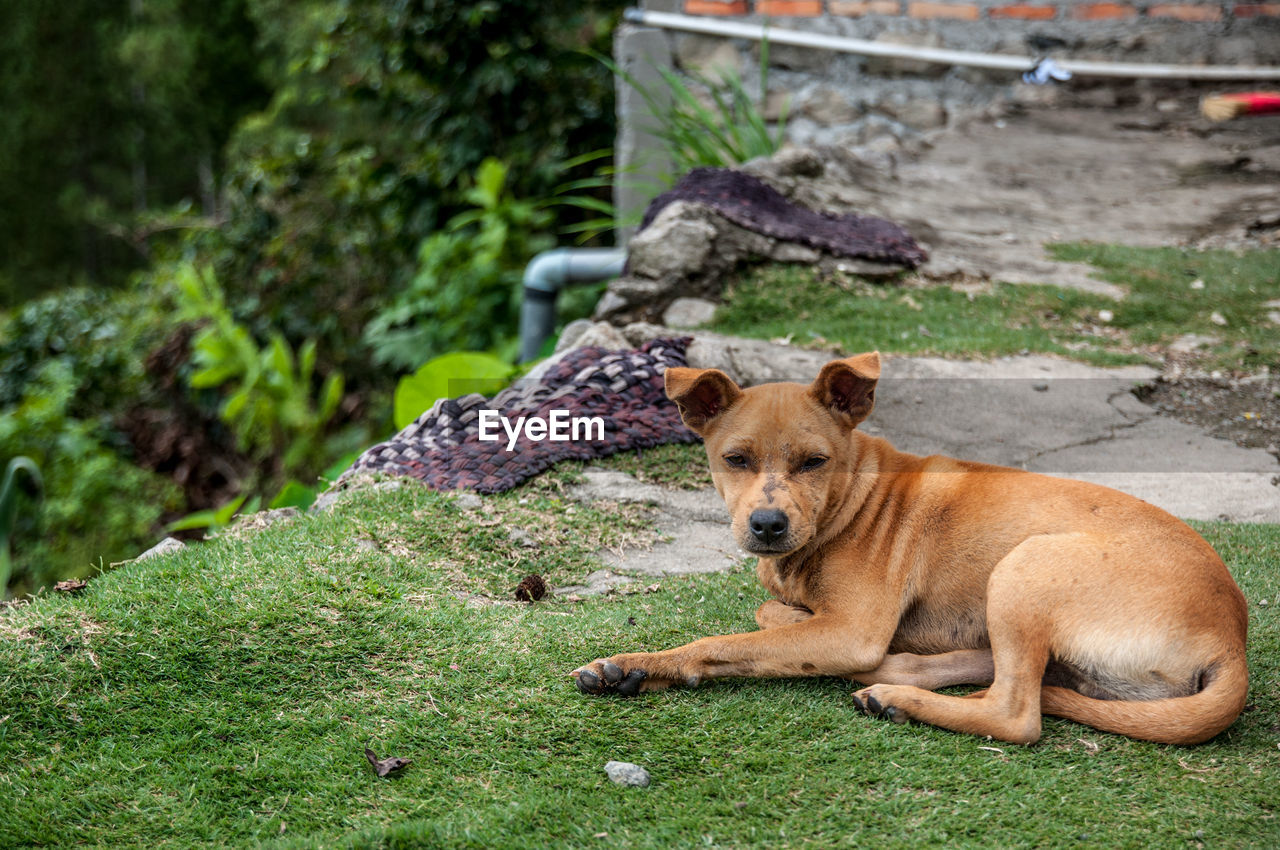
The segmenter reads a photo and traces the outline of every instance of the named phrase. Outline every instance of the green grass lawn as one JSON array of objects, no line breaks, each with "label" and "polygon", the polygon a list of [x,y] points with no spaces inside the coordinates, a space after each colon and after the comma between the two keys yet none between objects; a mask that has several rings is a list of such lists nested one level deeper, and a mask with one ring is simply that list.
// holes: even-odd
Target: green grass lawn
[{"label": "green grass lawn", "polygon": [[[656,591],[526,605],[503,602],[522,575],[536,571],[564,584],[596,567],[589,552],[650,534],[640,510],[568,505],[560,492],[568,472],[486,500],[487,511],[461,512],[448,497],[413,486],[352,494],[331,512],[236,534],[100,576],[78,597],[55,596],[0,613],[0,847],[45,846],[562,846],[961,846],[1272,847],[1280,845],[1280,599],[1280,526],[1199,525],[1227,561],[1251,601],[1251,707],[1231,729],[1209,744],[1187,749],[1136,742],[1049,718],[1041,744],[1024,749],[918,726],[898,726],[859,716],[850,706],[850,684],[838,680],[728,681],[623,700],[584,698],[573,687],[568,671],[595,657],[619,651],[670,647],[709,633],[749,629],[762,592],[748,566],[729,574],[662,581]],[[610,758],[642,763],[654,777],[648,789],[614,787],[602,771]],[[399,775],[377,779],[362,753],[365,748],[414,761]],[[668,467],[697,456],[697,446],[655,451]],[[508,539],[515,525],[528,529],[540,545],[535,550]]]},{"label": "green grass lawn", "polygon": [[814,267],[773,265],[750,268],[731,284],[711,328],[729,334],[769,338],[790,336],[796,345],[830,343],[846,351],[878,349],[906,353],[954,355],[1008,355],[1025,351],[1061,354],[1103,365],[1159,360],[1162,347],[1189,332],[1216,339],[1202,353],[1205,367],[1255,371],[1264,364],[1280,370],[1280,327],[1265,320],[1266,302],[1280,297],[1280,251],[1227,252],[1080,244],[1051,246],[1054,258],[1093,264],[1100,278],[1122,285],[1128,295],[1121,301],[1082,291],[1048,286],[1001,283],[965,292],[951,287],[868,283],[849,277],[821,278]]}]

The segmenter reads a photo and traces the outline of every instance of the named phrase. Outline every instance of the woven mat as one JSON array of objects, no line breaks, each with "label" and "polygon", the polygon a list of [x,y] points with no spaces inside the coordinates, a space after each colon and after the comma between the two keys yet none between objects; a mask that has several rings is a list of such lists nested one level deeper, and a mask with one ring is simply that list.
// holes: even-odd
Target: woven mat
[{"label": "woven mat", "polygon": [[926,253],[905,229],[893,222],[876,217],[818,212],[791,202],[772,187],[752,175],[731,169],[699,167],[686,174],[675,187],[655,198],[647,208],[640,230],[646,228],[664,207],[679,199],[708,206],[733,223],[770,237],[799,243],[840,256],[893,263],[915,268],[927,259]]},{"label": "woven mat", "polygon": [[[637,350],[611,352],[594,346],[572,350],[534,384],[515,384],[488,400],[478,393],[439,401],[400,433],[364,452],[343,477],[360,472],[381,472],[418,478],[437,491],[469,488],[485,495],[511,489],[561,460],[603,457],[625,450],[675,443],[694,443],[700,439],[682,423],[676,406],[665,397],[663,372],[670,366],[686,366],[685,350],[691,338],[653,340]],[[500,441],[480,441],[478,429],[480,410],[498,410],[514,424],[519,416],[549,417],[552,410],[567,410],[570,417],[602,417],[605,429],[604,440],[533,441],[522,433],[512,451],[506,451],[508,437],[499,425]]]}]

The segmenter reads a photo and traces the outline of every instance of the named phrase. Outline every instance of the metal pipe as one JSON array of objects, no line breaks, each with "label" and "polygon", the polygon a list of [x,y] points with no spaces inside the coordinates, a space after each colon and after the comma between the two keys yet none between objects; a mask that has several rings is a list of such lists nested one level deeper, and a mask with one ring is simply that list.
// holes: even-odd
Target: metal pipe
[{"label": "metal pipe", "polygon": [[[862,55],[921,60],[941,64],[1025,72],[1033,69],[1040,60],[1030,57],[875,42],[853,38],[792,30],[768,25],[726,20],[701,18],[630,8],[623,13],[626,21],[637,24],[731,38],[737,38]],[[1203,80],[1280,80],[1280,67],[1252,66],[1205,66],[1064,60],[1055,60],[1056,66],[1079,76]]]},{"label": "metal pipe", "polygon": [[616,277],[622,273],[628,253],[622,248],[560,248],[543,252],[534,257],[526,267],[524,274],[520,322],[520,362],[528,362],[536,359],[545,340],[554,332],[556,319],[556,299],[559,291],[565,284],[595,282]]}]

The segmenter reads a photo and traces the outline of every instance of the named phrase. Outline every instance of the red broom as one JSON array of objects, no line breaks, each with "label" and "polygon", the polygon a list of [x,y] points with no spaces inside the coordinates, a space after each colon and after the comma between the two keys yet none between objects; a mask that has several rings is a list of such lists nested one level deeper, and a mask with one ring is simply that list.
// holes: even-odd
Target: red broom
[{"label": "red broom", "polygon": [[1201,102],[1201,113],[1212,121],[1226,121],[1244,115],[1256,115],[1274,113],[1280,113],[1280,92],[1250,92],[1206,97]]}]

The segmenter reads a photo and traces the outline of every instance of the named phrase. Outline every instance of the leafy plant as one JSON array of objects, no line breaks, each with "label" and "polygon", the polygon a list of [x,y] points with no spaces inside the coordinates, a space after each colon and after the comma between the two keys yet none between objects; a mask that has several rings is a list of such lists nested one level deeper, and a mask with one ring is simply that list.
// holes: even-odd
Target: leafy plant
[{"label": "leafy plant", "polygon": [[53,359],[38,370],[23,398],[0,417],[0,457],[27,456],[42,471],[44,497],[36,511],[17,513],[11,526],[12,562],[11,586],[20,593],[66,578],[87,575],[98,563],[132,557],[152,542],[161,516],[178,505],[178,488],[168,479],[137,467],[102,442],[100,429],[94,424],[68,415],[78,385],[69,364]]},{"label": "leafy plant", "polygon": [[257,512],[261,501],[259,497],[248,498],[248,494],[242,494],[217,508],[193,512],[169,524],[165,529],[170,532],[206,529],[209,536],[214,536],[223,529],[230,525],[243,506],[245,515]]},{"label": "leafy plant", "polygon": [[516,368],[502,359],[480,352],[454,352],[430,360],[412,374],[401,378],[397,385],[394,400],[394,417],[396,429],[401,429],[409,425],[441,398],[450,398],[467,393],[478,392],[488,396],[503,388]]},{"label": "leafy plant", "polygon": [[522,269],[533,256],[553,243],[543,232],[551,224],[549,213],[538,203],[513,199],[507,188],[508,167],[493,157],[482,162],[465,197],[473,208],[452,217],[444,231],[429,236],[419,248],[419,268],[409,286],[373,318],[363,334],[378,362],[406,370],[417,367],[426,358],[452,350],[514,349]]},{"label": "leafy plant", "polygon": [[0,597],[2,597],[12,571],[11,543],[20,492],[19,474],[25,475],[30,485],[38,492],[44,486],[38,467],[30,458],[20,456],[11,459],[7,465],[4,479],[0,486]]},{"label": "leafy plant", "polygon": [[[688,75],[707,92],[711,102],[706,104],[682,77],[670,69],[658,68],[666,87],[664,92],[644,86],[631,74],[609,58],[601,56],[600,61],[641,95],[658,123],[654,131],[663,141],[676,169],[670,183],[694,167],[704,166],[729,167],[757,157],[772,155],[780,148],[785,138],[787,111],[785,104],[774,129],[770,130],[763,113],[763,101],[758,107],[738,73],[729,69],[719,72],[719,80],[696,74]],[[762,101],[768,90],[768,41],[763,41],[760,54],[760,89]]]},{"label": "leafy plant", "polygon": [[221,288],[211,274],[188,263],[178,267],[175,280],[179,293],[179,318],[205,323],[192,340],[193,358],[198,368],[188,379],[193,388],[228,388],[220,413],[222,419],[234,429],[241,447],[263,460],[273,459],[285,473],[316,466],[323,451],[321,440],[326,424],[334,417],[342,398],[344,382],[341,373],[331,372],[315,394],[312,387],[317,346],[312,339],[304,343],[296,354],[280,333],[272,333],[266,346],[261,348],[245,326],[236,321],[226,303]]}]

